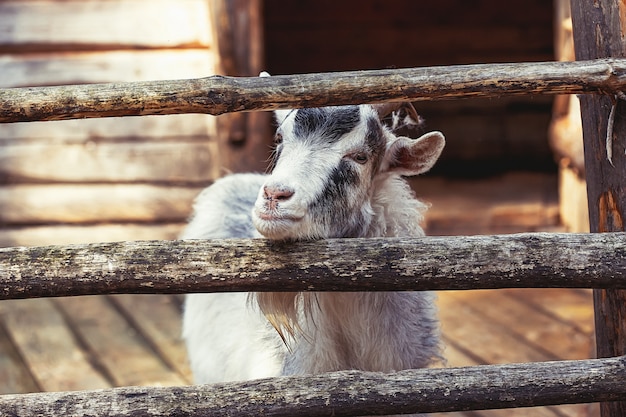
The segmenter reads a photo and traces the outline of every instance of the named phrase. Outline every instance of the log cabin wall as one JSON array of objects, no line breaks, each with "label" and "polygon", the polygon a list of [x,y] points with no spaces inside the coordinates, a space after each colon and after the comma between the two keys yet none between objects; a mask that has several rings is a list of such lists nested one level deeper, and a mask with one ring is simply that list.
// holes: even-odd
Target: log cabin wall
[{"label": "log cabin wall", "polygon": [[[60,244],[65,243],[141,239],[167,239],[176,237],[190,212],[191,202],[199,190],[220,174],[217,151],[215,118],[204,115],[165,116],[6,124],[0,125],[0,246]],[[204,77],[215,73],[216,62],[207,0],[47,0],[41,1],[9,0],[0,2],[0,87],[12,87]]]},{"label": "log cabin wall", "polygon": [[[455,64],[554,60],[553,43],[553,5],[551,1],[539,0],[505,2],[494,0],[465,1],[461,0],[442,0],[435,2],[420,2],[409,0],[371,1],[347,1],[311,0],[302,1],[265,0],[264,6],[266,65],[269,72],[279,74]],[[442,130],[447,138],[447,147],[434,173],[468,176],[515,170],[556,170],[547,137],[551,117],[552,97],[527,96],[488,100],[446,101],[416,103],[416,109],[425,117],[427,130]]]},{"label": "log cabin wall", "polygon": [[[511,2],[444,0],[428,4],[403,0],[363,2],[260,0],[9,0],[0,2],[0,87],[8,87],[203,77],[215,73],[230,75],[256,75],[262,68],[274,74],[487,62],[552,60],[552,4],[541,0]],[[56,244],[99,241],[176,238],[190,212],[191,202],[199,190],[227,171],[264,170],[271,138],[269,114],[252,113],[223,116],[182,115],[0,125],[0,246]],[[531,96],[499,99],[416,103],[417,110],[426,118],[426,128],[443,130],[448,138],[447,148],[435,174],[470,176],[515,170],[553,170],[554,165],[547,138],[552,98]]]}]

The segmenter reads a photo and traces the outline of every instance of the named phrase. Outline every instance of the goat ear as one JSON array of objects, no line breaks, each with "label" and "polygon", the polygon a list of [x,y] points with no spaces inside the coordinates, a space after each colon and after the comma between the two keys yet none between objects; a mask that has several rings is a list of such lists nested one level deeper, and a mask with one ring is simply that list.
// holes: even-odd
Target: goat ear
[{"label": "goat ear", "polygon": [[[274,115],[275,113],[275,118],[278,125],[282,124],[282,123],[287,115],[292,111],[290,110],[275,110]],[[268,72],[264,71],[262,71],[259,75],[259,77],[271,77],[271,76]]]},{"label": "goat ear", "polygon": [[433,131],[425,134],[417,139],[414,140],[406,137],[398,137],[388,147],[385,157],[385,162],[383,166],[384,171],[396,173],[405,176],[414,176],[426,172],[431,169],[440,156],[445,144],[445,139],[442,133],[437,131]]}]

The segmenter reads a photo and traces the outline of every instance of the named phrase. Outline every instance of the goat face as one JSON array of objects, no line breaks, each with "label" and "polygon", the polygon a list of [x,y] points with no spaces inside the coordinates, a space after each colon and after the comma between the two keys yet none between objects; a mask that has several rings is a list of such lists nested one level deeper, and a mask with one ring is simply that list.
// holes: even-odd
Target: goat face
[{"label": "goat face", "polygon": [[376,186],[391,175],[417,175],[430,169],[440,155],[444,145],[443,135],[438,132],[431,132],[415,140],[396,136],[382,124],[376,108],[369,105],[313,108],[276,112],[278,127],[276,135],[278,144],[275,153],[274,168],[259,191],[253,212],[254,225],[261,234],[272,240],[296,240],[363,236],[374,215],[370,202]]}]

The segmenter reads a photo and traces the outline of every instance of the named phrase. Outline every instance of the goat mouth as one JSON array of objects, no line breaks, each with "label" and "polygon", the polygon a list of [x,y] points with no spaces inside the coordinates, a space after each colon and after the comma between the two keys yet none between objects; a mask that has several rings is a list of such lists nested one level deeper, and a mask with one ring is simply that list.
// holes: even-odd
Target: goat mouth
[{"label": "goat mouth", "polygon": [[273,222],[296,222],[301,220],[302,216],[289,215],[269,212],[257,212],[256,214],[258,218],[264,221]]}]

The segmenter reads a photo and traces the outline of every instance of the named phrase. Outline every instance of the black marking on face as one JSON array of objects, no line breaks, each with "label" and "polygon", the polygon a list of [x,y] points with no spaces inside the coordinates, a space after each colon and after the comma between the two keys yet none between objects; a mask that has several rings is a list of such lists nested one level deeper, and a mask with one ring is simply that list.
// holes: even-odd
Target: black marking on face
[{"label": "black marking on face", "polygon": [[359,183],[359,176],[357,172],[349,162],[344,159],[342,159],[337,167],[333,169],[331,176],[331,181],[327,187],[333,187],[339,190],[344,191],[348,187],[353,186],[357,186]]},{"label": "black marking on face", "polygon": [[341,107],[311,108],[299,109],[296,113],[294,120],[294,135],[299,138],[310,138],[314,135],[319,135],[319,138],[330,142],[335,142],[343,136],[351,131],[357,126],[360,121],[360,111],[358,106],[343,106]]},{"label": "black marking on face", "polygon": [[374,118],[369,118],[367,121],[367,131],[365,139],[366,144],[372,152],[376,152],[385,148],[386,142],[380,123]]},{"label": "black marking on face", "polygon": [[317,199],[315,204],[322,207],[326,206],[326,210],[336,204],[342,204],[342,199],[345,199],[347,193],[350,187],[358,186],[360,180],[358,173],[354,168],[351,163],[346,160],[342,159],[337,167],[333,168],[328,181],[325,185],[324,189]]},{"label": "black marking on face", "polygon": [[318,219],[323,223],[331,225],[330,229],[338,232],[338,236],[346,236],[353,222],[349,218],[354,211],[348,198],[352,189],[357,188],[360,184],[360,178],[359,174],[351,162],[342,159],[338,166],[334,168],[330,175],[329,179],[320,195],[315,199],[310,209],[314,217]]},{"label": "black marking on face", "polygon": [[386,150],[386,139],[379,121],[371,117],[367,122],[367,131],[365,139],[365,142],[371,156],[371,160],[373,161],[372,176],[377,174],[383,156]]}]

